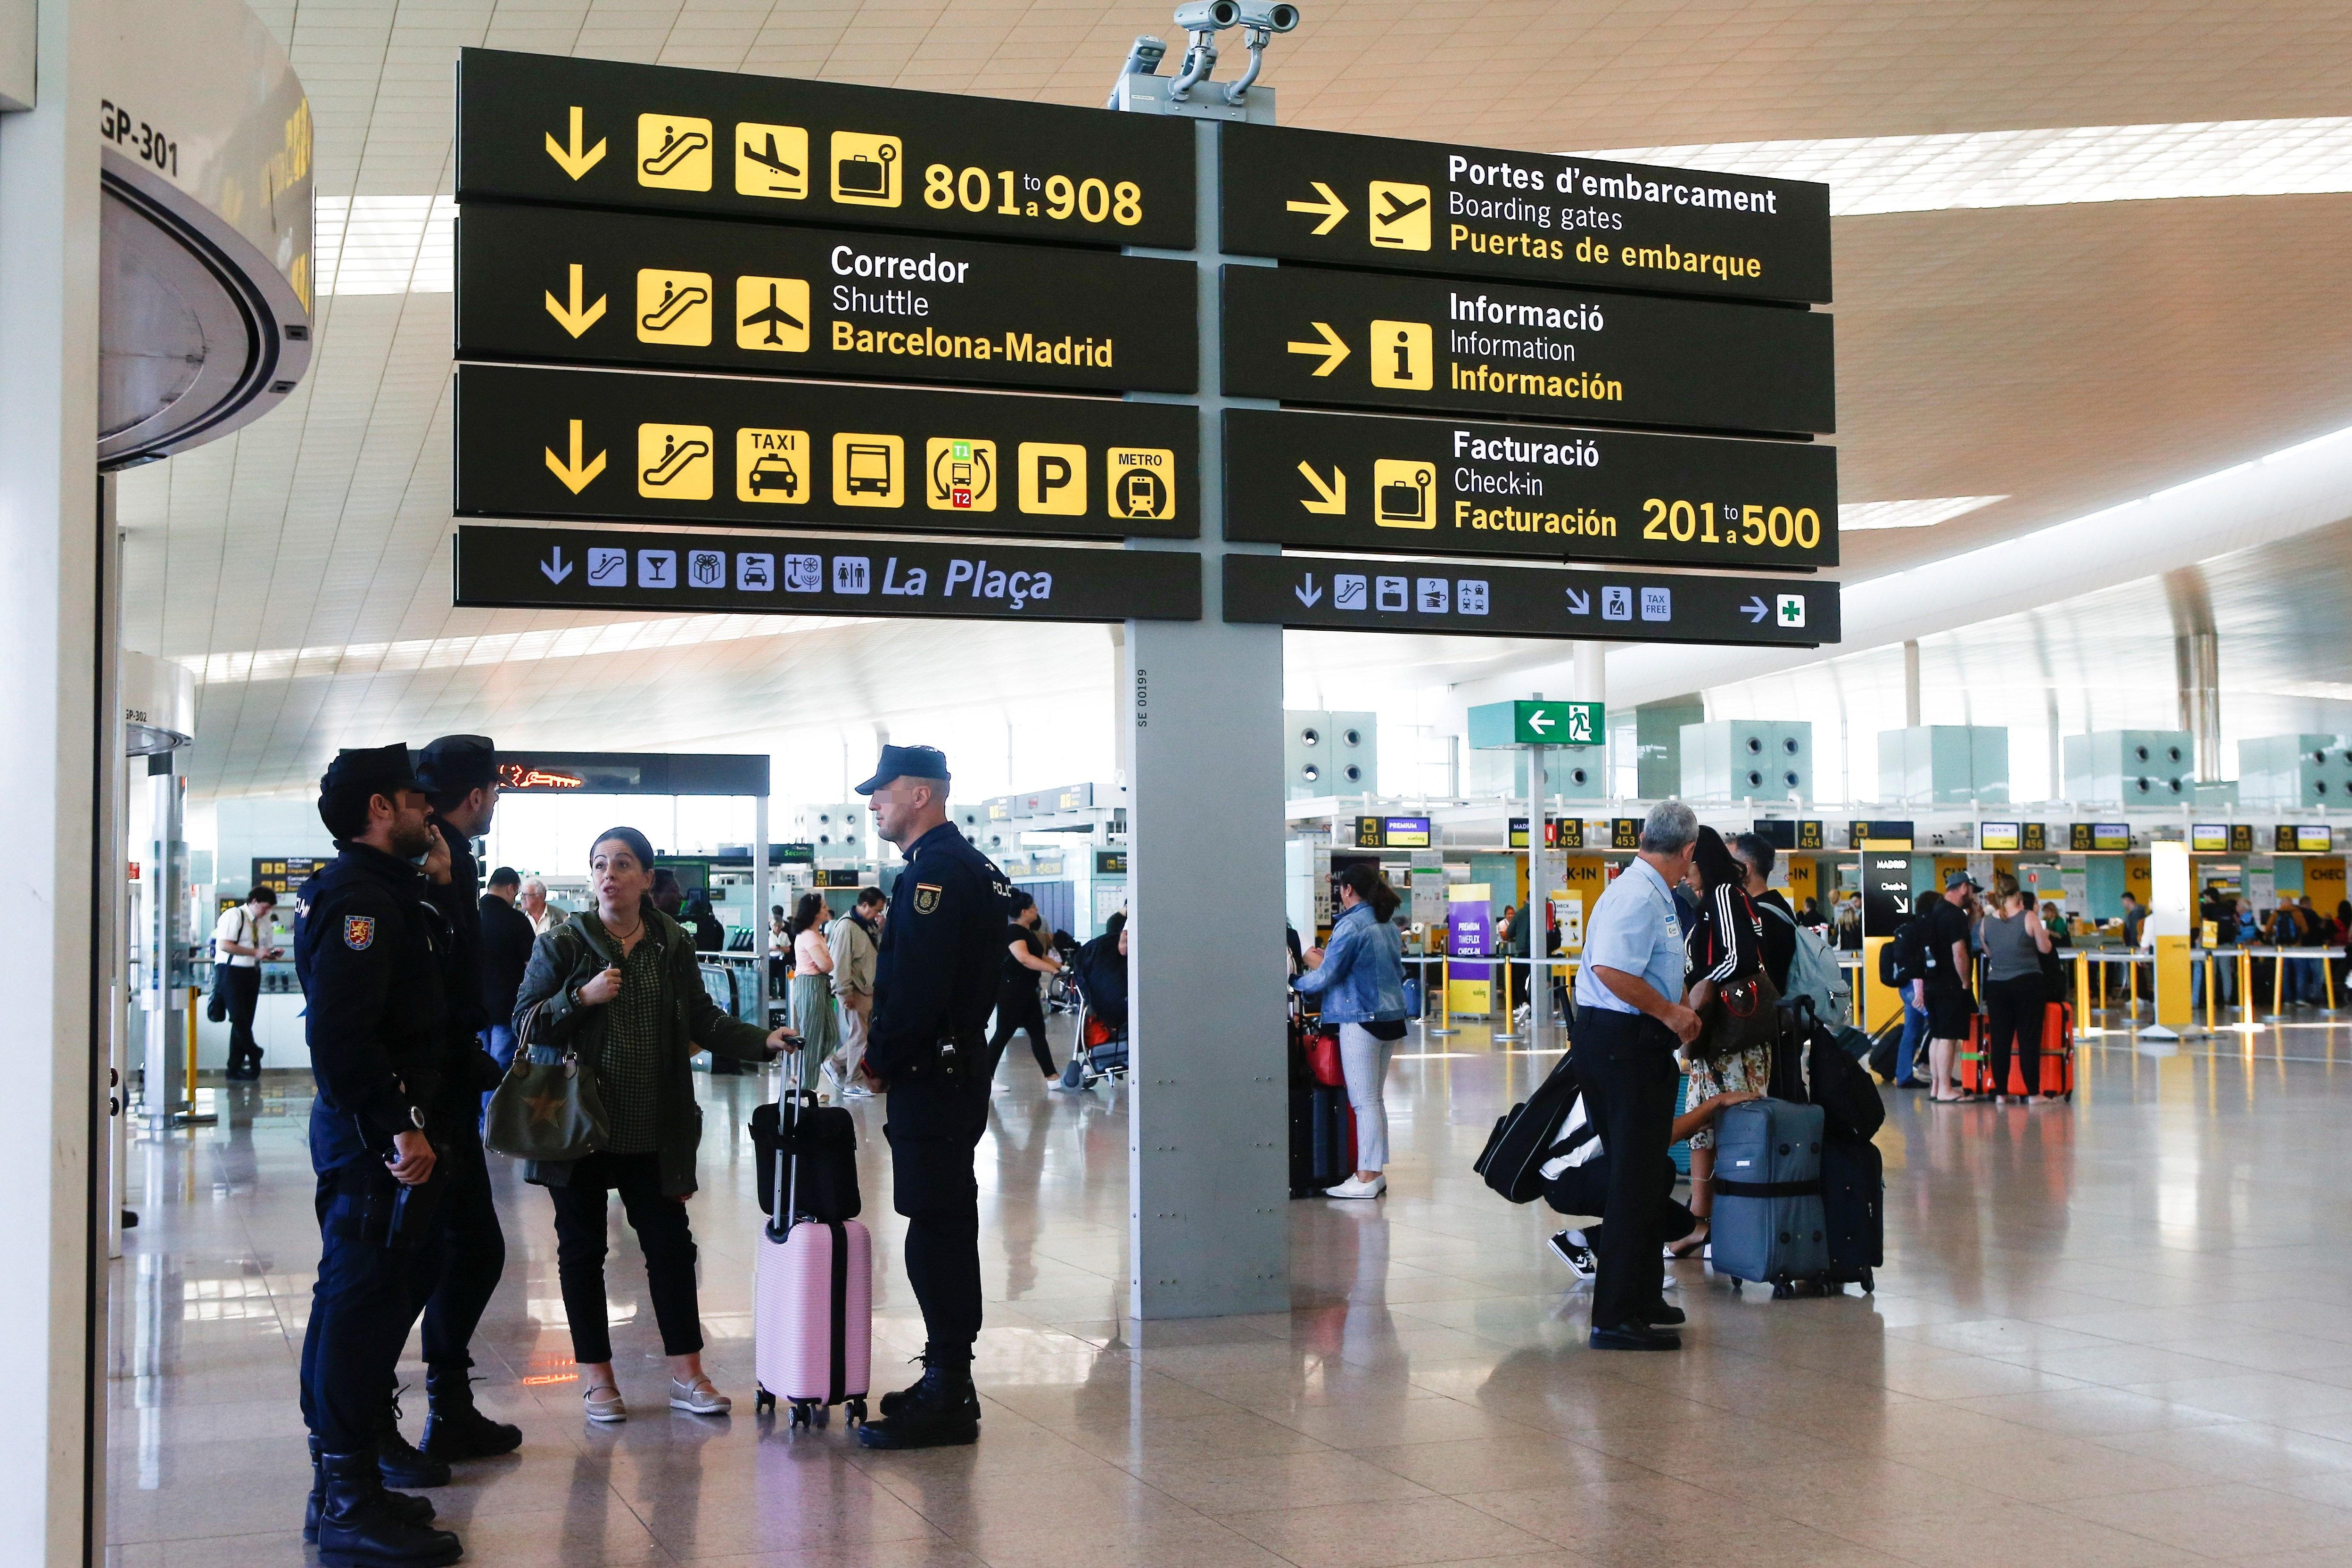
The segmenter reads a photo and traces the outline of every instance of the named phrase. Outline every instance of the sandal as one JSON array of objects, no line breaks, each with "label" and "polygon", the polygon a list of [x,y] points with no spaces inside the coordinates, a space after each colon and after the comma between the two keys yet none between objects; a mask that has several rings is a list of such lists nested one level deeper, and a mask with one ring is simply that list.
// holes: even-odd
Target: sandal
[{"label": "sandal", "polygon": [[1704,1217],[1689,1236],[1676,1242],[1666,1244],[1665,1251],[1667,1258],[1677,1260],[1685,1260],[1700,1255],[1708,1244],[1711,1233],[1711,1224]]}]

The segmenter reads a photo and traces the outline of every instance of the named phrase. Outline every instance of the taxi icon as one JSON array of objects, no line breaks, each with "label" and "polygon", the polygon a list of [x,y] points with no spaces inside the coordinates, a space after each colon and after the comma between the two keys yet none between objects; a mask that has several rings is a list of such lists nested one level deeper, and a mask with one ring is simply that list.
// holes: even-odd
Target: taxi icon
[{"label": "taxi icon", "polygon": [[778,491],[787,500],[796,499],[799,478],[788,458],[781,452],[763,453],[756,458],[744,477],[744,486],[750,496],[758,497],[771,491]]}]

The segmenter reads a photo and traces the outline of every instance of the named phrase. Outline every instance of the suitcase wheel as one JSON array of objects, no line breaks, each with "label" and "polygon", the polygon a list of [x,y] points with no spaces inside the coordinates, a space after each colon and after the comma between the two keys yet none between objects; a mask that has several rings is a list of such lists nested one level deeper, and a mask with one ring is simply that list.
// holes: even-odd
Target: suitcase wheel
[{"label": "suitcase wheel", "polygon": [[1738,1278],[1734,1278],[1731,1282],[1731,1292],[1736,1296],[1742,1294],[1742,1282]]},{"label": "suitcase wheel", "polygon": [[1782,1276],[1775,1278],[1772,1281],[1771,1300],[1778,1300],[1790,1299],[1794,1292],[1788,1277]]},{"label": "suitcase wheel", "polygon": [[762,1386],[756,1388],[755,1398],[755,1414],[772,1414],[776,1405],[776,1396]]},{"label": "suitcase wheel", "polygon": [[867,1415],[866,1401],[862,1397],[854,1397],[845,1402],[845,1410],[846,1423],[851,1426],[860,1426],[866,1422]]},{"label": "suitcase wheel", "polygon": [[1866,1268],[1861,1273],[1860,1282],[1866,1294],[1874,1294],[1874,1280],[1873,1271]]},{"label": "suitcase wheel", "polygon": [[803,1399],[792,1401],[789,1425],[792,1429],[805,1426],[814,1426],[815,1407],[812,1401]]}]

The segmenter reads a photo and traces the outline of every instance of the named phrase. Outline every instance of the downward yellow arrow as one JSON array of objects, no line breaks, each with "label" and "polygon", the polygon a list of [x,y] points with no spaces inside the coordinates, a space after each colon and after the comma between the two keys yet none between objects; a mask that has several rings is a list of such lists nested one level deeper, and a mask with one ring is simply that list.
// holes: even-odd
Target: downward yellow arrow
[{"label": "downward yellow arrow", "polygon": [[605,469],[608,453],[601,451],[583,466],[583,420],[569,420],[569,461],[560,459],[552,449],[543,449],[547,467],[572,493],[578,494]]},{"label": "downward yellow arrow", "polygon": [[1318,237],[1328,233],[1350,210],[1338,195],[1325,183],[1312,180],[1311,184],[1323,199],[1320,203],[1292,201],[1286,203],[1286,211],[1324,215],[1324,221],[1310,232]]},{"label": "downward yellow arrow", "polygon": [[552,133],[545,133],[546,152],[573,181],[579,180],[605,157],[607,140],[600,138],[593,149],[583,151],[584,110],[582,106],[569,106],[569,145],[559,143]]},{"label": "downward yellow arrow", "polygon": [[1345,514],[1347,487],[1344,469],[1335,464],[1332,482],[1328,485],[1308,463],[1302,461],[1297,465],[1297,470],[1321,497],[1320,500],[1300,500],[1301,506],[1310,513],[1324,515],[1341,515]]},{"label": "downward yellow arrow", "polygon": [[592,305],[583,308],[583,265],[569,264],[569,303],[560,301],[551,291],[543,294],[546,310],[575,340],[603,318],[606,311],[608,297],[602,294]]},{"label": "downward yellow arrow", "polygon": [[1309,323],[1320,336],[1320,342],[1292,341],[1286,343],[1287,352],[1296,354],[1318,355],[1326,356],[1323,363],[1310,374],[1316,377],[1328,377],[1349,356],[1350,350],[1328,323],[1319,321]]}]

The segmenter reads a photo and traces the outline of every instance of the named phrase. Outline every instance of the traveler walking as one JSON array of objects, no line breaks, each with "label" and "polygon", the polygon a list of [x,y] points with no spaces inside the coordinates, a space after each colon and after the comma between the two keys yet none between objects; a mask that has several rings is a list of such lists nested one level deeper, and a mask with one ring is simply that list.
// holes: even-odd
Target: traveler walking
[{"label": "traveler walking", "polygon": [[502,866],[492,872],[478,907],[481,933],[480,975],[483,1010],[487,1018],[482,1043],[502,1070],[510,1065],[515,1048],[511,1024],[515,1001],[537,934],[530,919],[516,905],[520,890],[520,879],[513,868]]},{"label": "traveler walking", "polygon": [[404,744],[340,752],[320,780],[319,812],[339,854],[305,885],[308,911],[297,939],[297,963],[306,995],[305,1023],[316,1087],[309,1131],[322,1247],[300,1362],[301,1411],[310,1435],[313,1478],[306,1530],[327,1558],[375,1564],[442,1564],[461,1551],[455,1534],[429,1528],[434,1510],[426,1500],[385,1490],[379,1447],[389,1416],[388,1393],[412,1317],[427,1207],[437,1194],[435,1137],[447,1137],[440,1080],[446,1059],[451,975],[446,922],[429,901],[415,858],[446,870],[446,858]]},{"label": "traveler walking", "polygon": [[650,903],[652,850],[641,832],[622,826],[598,836],[588,857],[595,908],[538,939],[518,997],[513,1026],[526,1044],[566,1049],[598,1087],[606,1123],[603,1147],[577,1160],[526,1162],[525,1180],[550,1189],[558,1246],[558,1277],[588,1419],[611,1424],[628,1415],[613,1366],[604,1279],[609,1198],[616,1193],[645,1256],[649,1294],[669,1367],[669,1407],[697,1415],[725,1415],[732,1405],[702,1370],[695,1246],[684,1201],[695,1191],[702,1115],[695,1098],[690,1060],[698,1049],[758,1064],[797,1044],[787,1028],[763,1031],[720,1010],[702,986],[691,935]]},{"label": "traveler walking", "polygon": [[1955,870],[1948,878],[1944,895],[1927,901],[1922,933],[1926,973],[1921,994],[1929,1020],[1931,1098],[1937,1103],[1972,1101],[1979,1096],[1958,1090],[1956,1071],[1960,1044],[1968,1036],[1978,1007],[1969,982],[1972,972],[1970,910],[1973,894],[1981,889],[1965,872]]},{"label": "traveler walking", "polygon": [[250,889],[245,900],[220,913],[214,934],[216,982],[232,1031],[225,1076],[231,1080],[258,1079],[264,1054],[252,1032],[260,992],[261,963],[282,956],[283,950],[266,943],[266,933],[278,897],[273,889],[262,885]]},{"label": "traveler walking", "polygon": [[1376,1199],[1385,1194],[1389,1131],[1383,1095],[1384,1080],[1395,1043],[1405,1034],[1401,933],[1391,921],[1402,900],[1376,867],[1359,862],[1345,868],[1333,880],[1334,898],[1340,910],[1328,942],[1304,954],[1310,968],[1290,983],[1297,992],[1320,997],[1323,1023],[1338,1026],[1344,1079],[1356,1122],[1357,1168],[1351,1178],[1324,1191],[1328,1198]]},{"label": "traveler walking", "polygon": [[988,1042],[988,1072],[992,1085],[1004,1052],[1015,1032],[1027,1031],[1033,1054],[1048,1083],[1058,1075],[1045,1032],[1039,986],[1043,977],[1058,973],[1062,965],[1047,942],[1040,913],[1031,894],[1016,889],[1011,895],[1012,918],[1005,933],[1006,949],[996,1005],[994,1029]]},{"label": "traveler walking", "polygon": [[824,927],[829,911],[823,894],[813,889],[799,897],[790,926],[793,968],[789,994],[789,1018],[806,1053],[801,1064],[804,1082],[811,1072],[820,1073],[837,1093],[841,1085],[832,1058],[840,1042],[831,976],[835,964]]},{"label": "traveler walking", "polygon": [[[1746,887],[1748,874],[1713,827],[1701,826],[1693,847],[1693,861],[1701,887],[1700,921],[1687,940],[1690,1008],[1705,1017],[1711,1002],[1735,982],[1767,975],[1764,945],[1767,926]],[[1696,1110],[1716,1098],[1733,1093],[1761,1095],[1769,1091],[1772,1065],[1771,1040],[1760,1037],[1738,1049],[1710,1052],[1696,1048],[1688,1053],[1687,1109]],[[1707,1242],[1715,1160],[1715,1135],[1711,1124],[1691,1135],[1691,1210],[1699,1222],[1675,1247],[1676,1257],[1693,1256]],[[1778,987],[1761,1005],[1771,1007],[1779,998]]]},{"label": "traveler walking", "polygon": [[980,1404],[971,1378],[971,1350],[982,1324],[975,1150],[988,1118],[984,1026],[997,986],[1010,889],[1002,873],[947,817],[950,773],[943,754],[930,747],[885,745],[874,774],[856,789],[871,800],[877,835],[906,856],[879,943],[867,1065],[889,1094],[885,1132],[892,1153],[894,1207],[907,1220],[905,1276],[923,1314],[927,1338],[921,1378],[911,1387],[882,1395],[880,1419],[860,1425],[859,1441],[870,1448],[909,1448],[972,1443],[979,1436]]},{"label": "traveler walking", "polygon": [[862,888],[851,910],[835,920],[824,932],[833,962],[830,983],[836,1004],[842,1043],[834,1063],[837,1093],[841,1099],[864,1099],[872,1096],[864,1068],[873,1010],[876,965],[887,898],[877,887]]},{"label": "traveler walking", "polygon": [[1682,1342],[1659,1328],[1681,1323],[1685,1315],[1663,1300],[1664,1260],[1654,1234],[1657,1169],[1670,1146],[1677,1072],[1673,1053],[1699,1035],[1699,1018],[1684,1002],[1686,956],[1670,889],[1689,874],[1699,826],[1688,805],[1670,799],[1650,808],[1633,860],[1602,891],[1587,920],[1584,950],[1574,992],[1578,1009],[1573,1054],[1590,1116],[1612,1158],[1601,1201],[1603,1239],[1598,1248],[1589,1342],[1593,1349],[1675,1350]]},{"label": "traveler walking", "polygon": [[2006,1101],[2011,1048],[2017,1053],[2025,1102],[2051,1102],[2058,1097],[2041,1094],[2040,1047],[2043,1030],[2048,984],[2042,966],[2042,955],[2053,951],[2047,929],[2036,915],[2032,900],[2011,877],[1996,877],[1992,909],[1979,924],[1986,957],[1985,994],[1988,1011],[1988,1062],[1995,1103]]}]

